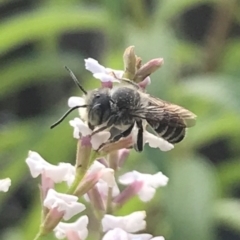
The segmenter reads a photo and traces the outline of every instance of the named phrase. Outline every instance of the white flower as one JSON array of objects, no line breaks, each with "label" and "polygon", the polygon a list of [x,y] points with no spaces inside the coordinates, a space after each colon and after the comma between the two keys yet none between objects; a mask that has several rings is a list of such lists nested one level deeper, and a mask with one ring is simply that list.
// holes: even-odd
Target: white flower
[{"label": "white flower", "polygon": [[60,222],[54,230],[56,238],[59,239],[63,239],[67,236],[73,232],[74,233],[80,238],[78,239],[84,240],[86,239],[88,235],[88,231],[87,226],[89,221],[87,216],[81,216],[76,222],[70,223],[66,223]]},{"label": "white flower", "polygon": [[113,230],[109,230],[104,236],[102,240],[150,240],[152,236],[151,234],[131,234],[125,231],[120,228],[114,228]]},{"label": "white flower", "polygon": [[135,171],[131,171],[133,172],[129,172],[119,177],[119,182],[124,185],[130,185],[134,183],[136,181],[142,181],[143,183],[143,185],[141,189],[139,190],[138,195],[140,199],[144,202],[150,201],[153,198],[156,191],[156,188],[167,185],[169,179],[164,175],[160,172],[157,173],[152,175],[150,174],[143,174],[139,172]]},{"label": "white flower", "polygon": [[153,235],[149,234],[144,233],[142,234],[129,234],[129,239],[132,240],[150,240],[152,236]]},{"label": "white flower", "polygon": [[119,82],[119,80],[117,80],[114,78],[115,77],[106,73],[102,73],[102,72],[100,73],[96,73],[92,75],[97,79],[98,79],[102,82]]},{"label": "white flower", "polygon": [[55,208],[60,212],[64,212],[63,220],[68,220],[73,216],[85,210],[85,206],[81,203],[77,202],[78,201],[78,197],[72,195],[59,193],[54,190],[55,189],[50,189],[48,192],[43,204],[43,205],[49,209],[51,209]]},{"label": "white flower", "polygon": [[143,134],[144,142],[149,144],[150,147],[154,148],[158,148],[162,151],[168,151],[174,148],[174,145],[168,142],[160,137],[156,136],[152,134],[147,131],[144,131],[144,136]]},{"label": "white flower", "polygon": [[104,236],[102,239],[103,240],[164,240],[164,238],[162,237],[155,237],[153,239],[151,234],[144,234],[146,233],[140,234],[132,234],[127,232],[120,228],[114,228],[113,230],[109,230]]},{"label": "white flower", "polygon": [[[151,133],[146,130],[144,130],[143,133],[143,140],[144,144],[148,143],[150,147],[154,148],[158,148],[162,151],[168,151],[174,148],[174,145],[170,143],[158,136],[155,136],[155,135]],[[132,135],[134,143],[138,142],[137,141],[137,138],[138,130],[135,126],[132,132]]]},{"label": "white flower", "polygon": [[[70,97],[68,100],[68,106],[71,108],[78,106],[82,106],[86,104],[85,99],[80,97],[78,97],[72,96],[74,97]],[[87,108],[82,107],[84,108],[78,108],[78,110],[79,114],[82,119],[86,119],[87,114],[86,109]]]},{"label": "white flower", "polygon": [[[72,127],[74,128],[73,137],[77,139],[79,139],[81,135],[82,136],[84,137],[90,135],[92,132],[92,130],[88,128],[87,124],[83,122],[80,118],[74,118],[74,120],[72,120],[69,122]],[[97,149],[101,146],[100,145],[108,140],[110,136],[110,133],[105,131],[103,131],[98,133],[97,133],[92,136],[91,139],[92,148],[96,150]]]},{"label": "white flower", "polygon": [[104,165],[97,161],[94,161],[94,162],[90,167],[88,171],[89,174],[92,174],[102,172],[100,179],[101,180],[106,183],[108,187],[112,187],[112,188],[116,186],[117,185],[115,179],[114,174],[114,170],[110,168],[105,167]]},{"label": "white flower", "polygon": [[74,120],[70,120],[69,122],[71,127],[72,126],[74,128],[73,137],[77,139],[81,138],[80,137],[80,133],[83,137],[86,136],[87,136],[91,134],[92,133],[91,129],[89,129],[87,125],[79,118],[74,118]]},{"label": "white flower", "polygon": [[33,178],[35,178],[42,174],[51,179],[56,183],[60,182],[65,181],[70,185],[74,179],[75,169],[71,164],[67,163],[59,163],[59,165],[53,165],[44,160],[38,153],[33,151],[29,151],[28,156],[26,160],[26,162],[30,170],[30,172]]},{"label": "white flower", "polygon": [[[117,196],[120,192],[114,177],[114,170],[110,168],[105,167],[104,165],[97,161],[94,161],[94,162],[90,167],[87,174],[96,175],[97,179],[98,179],[96,185],[94,186],[96,186],[99,193],[104,200],[106,200],[108,193],[109,188],[112,188],[112,195],[113,197]],[[88,196],[86,193],[84,196],[85,200],[89,202],[90,201]]]},{"label": "white flower", "polygon": [[114,229],[107,232],[102,239],[103,240],[129,240],[129,236],[128,236],[129,234],[125,231],[120,228],[114,228]]},{"label": "white flower", "polygon": [[6,179],[1,179],[0,182],[0,191],[7,192],[8,191],[10,186],[11,186],[11,179],[9,178],[4,178]]},{"label": "white flower", "polygon": [[[108,190],[109,186],[107,182],[100,179],[98,183],[96,185],[101,195],[106,198],[108,194]],[[116,183],[114,183],[112,187],[112,197],[116,197],[120,192],[120,191]]]},{"label": "white flower", "polygon": [[115,70],[110,68],[106,68],[98,63],[98,61],[92,58],[87,58],[89,59],[85,59],[85,68],[91,72],[92,72],[94,77],[102,81],[103,82],[120,82],[111,74],[114,73],[117,78],[122,78],[123,75],[123,71],[119,70]]},{"label": "white flower", "polygon": [[146,212],[144,211],[138,211],[136,212],[135,212],[126,216],[120,217],[122,216],[116,216],[105,214],[102,220],[103,233],[104,232],[116,228],[120,228],[129,233],[133,233],[145,229],[146,225],[146,221],[144,220],[146,216]]},{"label": "white flower", "polygon": [[85,104],[85,102],[84,98],[78,97],[72,96],[74,97],[70,97],[68,100],[68,106],[71,108],[77,106],[81,106]]}]

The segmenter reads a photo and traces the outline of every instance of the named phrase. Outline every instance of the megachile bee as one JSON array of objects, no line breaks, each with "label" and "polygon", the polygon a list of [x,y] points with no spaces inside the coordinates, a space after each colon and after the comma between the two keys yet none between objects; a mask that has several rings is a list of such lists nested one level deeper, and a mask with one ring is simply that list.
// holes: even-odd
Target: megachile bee
[{"label": "megachile bee", "polygon": [[92,135],[105,130],[109,131],[114,128],[118,130],[116,134],[111,137],[108,142],[115,142],[122,138],[130,135],[135,125],[138,130],[136,143],[134,145],[135,150],[139,152],[143,150],[143,136],[144,128],[147,124],[157,135],[170,143],[175,144],[183,140],[186,133],[186,129],[195,125],[196,119],[196,115],[182,107],[154,97],[142,91],[138,84],[127,79],[119,79],[126,84],[112,87],[112,89],[104,88],[95,89],[88,92],[84,90],[71,70],[66,67],[75,82],[84,94],[85,104],[81,106],[75,106],[65,113],[64,116],[51,126],[52,129],[64,120],[64,119],[69,113],[78,108],[86,108],[87,121],[89,128],[93,131]]}]

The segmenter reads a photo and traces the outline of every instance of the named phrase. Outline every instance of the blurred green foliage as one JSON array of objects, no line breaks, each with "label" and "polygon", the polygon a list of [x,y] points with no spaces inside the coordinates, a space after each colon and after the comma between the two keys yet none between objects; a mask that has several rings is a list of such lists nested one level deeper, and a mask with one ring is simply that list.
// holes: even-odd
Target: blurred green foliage
[{"label": "blurred green foliage", "polygon": [[56,129],[50,131],[49,126],[67,107],[67,98],[78,93],[63,66],[68,65],[79,77],[87,90],[100,85],[84,68],[84,58],[91,57],[97,58],[103,65],[118,69],[122,69],[122,54],[125,48],[131,45],[135,46],[136,54],[142,58],[144,62],[152,58],[163,57],[165,63],[162,68],[151,76],[152,83],[147,90],[151,94],[185,107],[194,112],[198,117],[196,126],[188,131],[188,137],[169,153],[147,148],[142,154],[132,153],[124,169],[151,172],[161,171],[170,178],[169,185],[159,191],[154,200],[146,205],[134,199],[117,214],[125,214],[133,211],[147,208],[147,216],[148,232],[157,235],[163,235],[168,240],[189,240],[240,239],[240,151],[239,147],[240,95],[240,54],[239,27],[240,6],[237,0],[222,1],[206,0],[160,0],[144,1],[82,0],[8,1],[0,0],[0,7],[0,159],[0,178],[9,177],[13,180],[9,193],[0,193],[0,238],[13,240],[18,239],[32,239],[37,231],[40,220],[40,209],[38,187],[38,181],[31,179],[25,160],[29,149],[36,151],[51,163],[66,162],[74,162],[76,142],[72,137],[72,130],[66,121]]}]

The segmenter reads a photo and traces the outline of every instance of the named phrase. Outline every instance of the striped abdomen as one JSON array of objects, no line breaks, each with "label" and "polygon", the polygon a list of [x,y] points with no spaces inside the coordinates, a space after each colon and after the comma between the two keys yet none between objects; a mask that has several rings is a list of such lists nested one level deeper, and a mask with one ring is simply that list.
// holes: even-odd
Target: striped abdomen
[{"label": "striped abdomen", "polygon": [[154,126],[149,123],[151,127],[155,130],[158,135],[170,143],[172,143],[174,144],[179,142],[183,140],[185,136],[186,130],[186,128],[181,126],[178,126],[174,127],[167,124],[166,123],[162,123],[157,126],[156,125]]}]

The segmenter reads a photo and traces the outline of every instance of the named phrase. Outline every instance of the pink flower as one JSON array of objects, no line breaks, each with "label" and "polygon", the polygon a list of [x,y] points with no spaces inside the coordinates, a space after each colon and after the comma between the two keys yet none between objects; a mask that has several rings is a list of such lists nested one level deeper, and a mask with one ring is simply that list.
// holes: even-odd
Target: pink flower
[{"label": "pink flower", "polygon": [[68,220],[75,215],[85,210],[85,206],[77,201],[78,201],[78,197],[72,195],[59,193],[54,190],[55,189],[50,189],[47,194],[46,198],[44,200],[43,205],[49,209],[56,209],[58,212],[63,213],[63,218],[64,220]]},{"label": "pink flower", "polygon": [[[111,188],[115,189],[116,183],[114,175],[114,170],[110,168],[105,167],[105,166],[97,161],[95,161],[88,170],[86,175],[78,186],[75,192],[76,195],[81,196],[86,193],[90,190],[100,182],[100,185],[104,185],[105,189]],[[85,194],[85,198],[88,202],[88,198]],[[105,195],[105,193],[101,193],[101,196]],[[103,190],[102,186],[99,187]]]},{"label": "pink flower", "polygon": [[42,158],[38,153],[33,151],[29,151],[28,156],[26,160],[26,162],[30,170],[30,172],[33,178],[35,178],[39,176],[40,175],[44,175],[44,177],[50,179],[55,183],[59,183],[64,181],[68,183],[70,186],[74,178],[75,170],[75,169],[71,164],[67,163],[59,163],[59,165],[54,165],[49,163]]},{"label": "pink flower", "polygon": [[113,72],[117,78],[121,78],[123,75],[123,71],[119,70],[115,70],[110,68],[106,68],[98,63],[98,61],[92,58],[87,58],[89,59],[85,59],[85,68],[91,72],[92,72],[94,77],[98,79],[102,82],[119,82],[111,73]]},{"label": "pink flower", "polygon": [[157,188],[162,186],[166,186],[168,182],[168,178],[160,172],[157,173],[152,175],[150,174],[143,174],[139,172],[135,171],[133,171],[125,174],[119,177],[119,182],[124,185],[131,185],[135,183],[136,182],[142,182],[143,184],[142,186],[137,193],[140,199],[144,202],[150,201],[153,198]]},{"label": "pink flower", "polygon": [[[113,189],[113,196],[117,196],[119,193],[120,192],[114,177],[114,170],[110,168],[105,167],[104,165],[97,161],[95,161],[91,166],[88,171],[88,174],[94,176],[92,175],[96,175],[97,179],[96,180],[97,182],[95,186],[96,186],[103,200],[106,200],[108,192],[108,189],[111,188]],[[87,201],[89,201],[89,199],[87,195],[84,196]]]},{"label": "pink flower", "polygon": [[[89,128],[86,123],[85,123],[79,118],[74,118],[74,120],[72,120],[69,122],[72,127],[74,128],[73,137],[77,139],[78,139],[82,136],[83,137],[89,136],[92,132],[91,128],[90,130]],[[100,147],[101,144],[106,142],[109,138],[110,137],[110,133],[106,131],[102,131],[102,132],[97,133],[92,136],[90,141],[92,145],[92,148],[96,150]]]},{"label": "pink flower", "polygon": [[54,230],[56,238],[59,239],[63,239],[67,237],[70,240],[84,240],[86,239],[88,235],[88,231],[87,226],[89,221],[87,216],[81,216],[78,220],[72,223],[66,223],[60,222],[56,227]]}]

